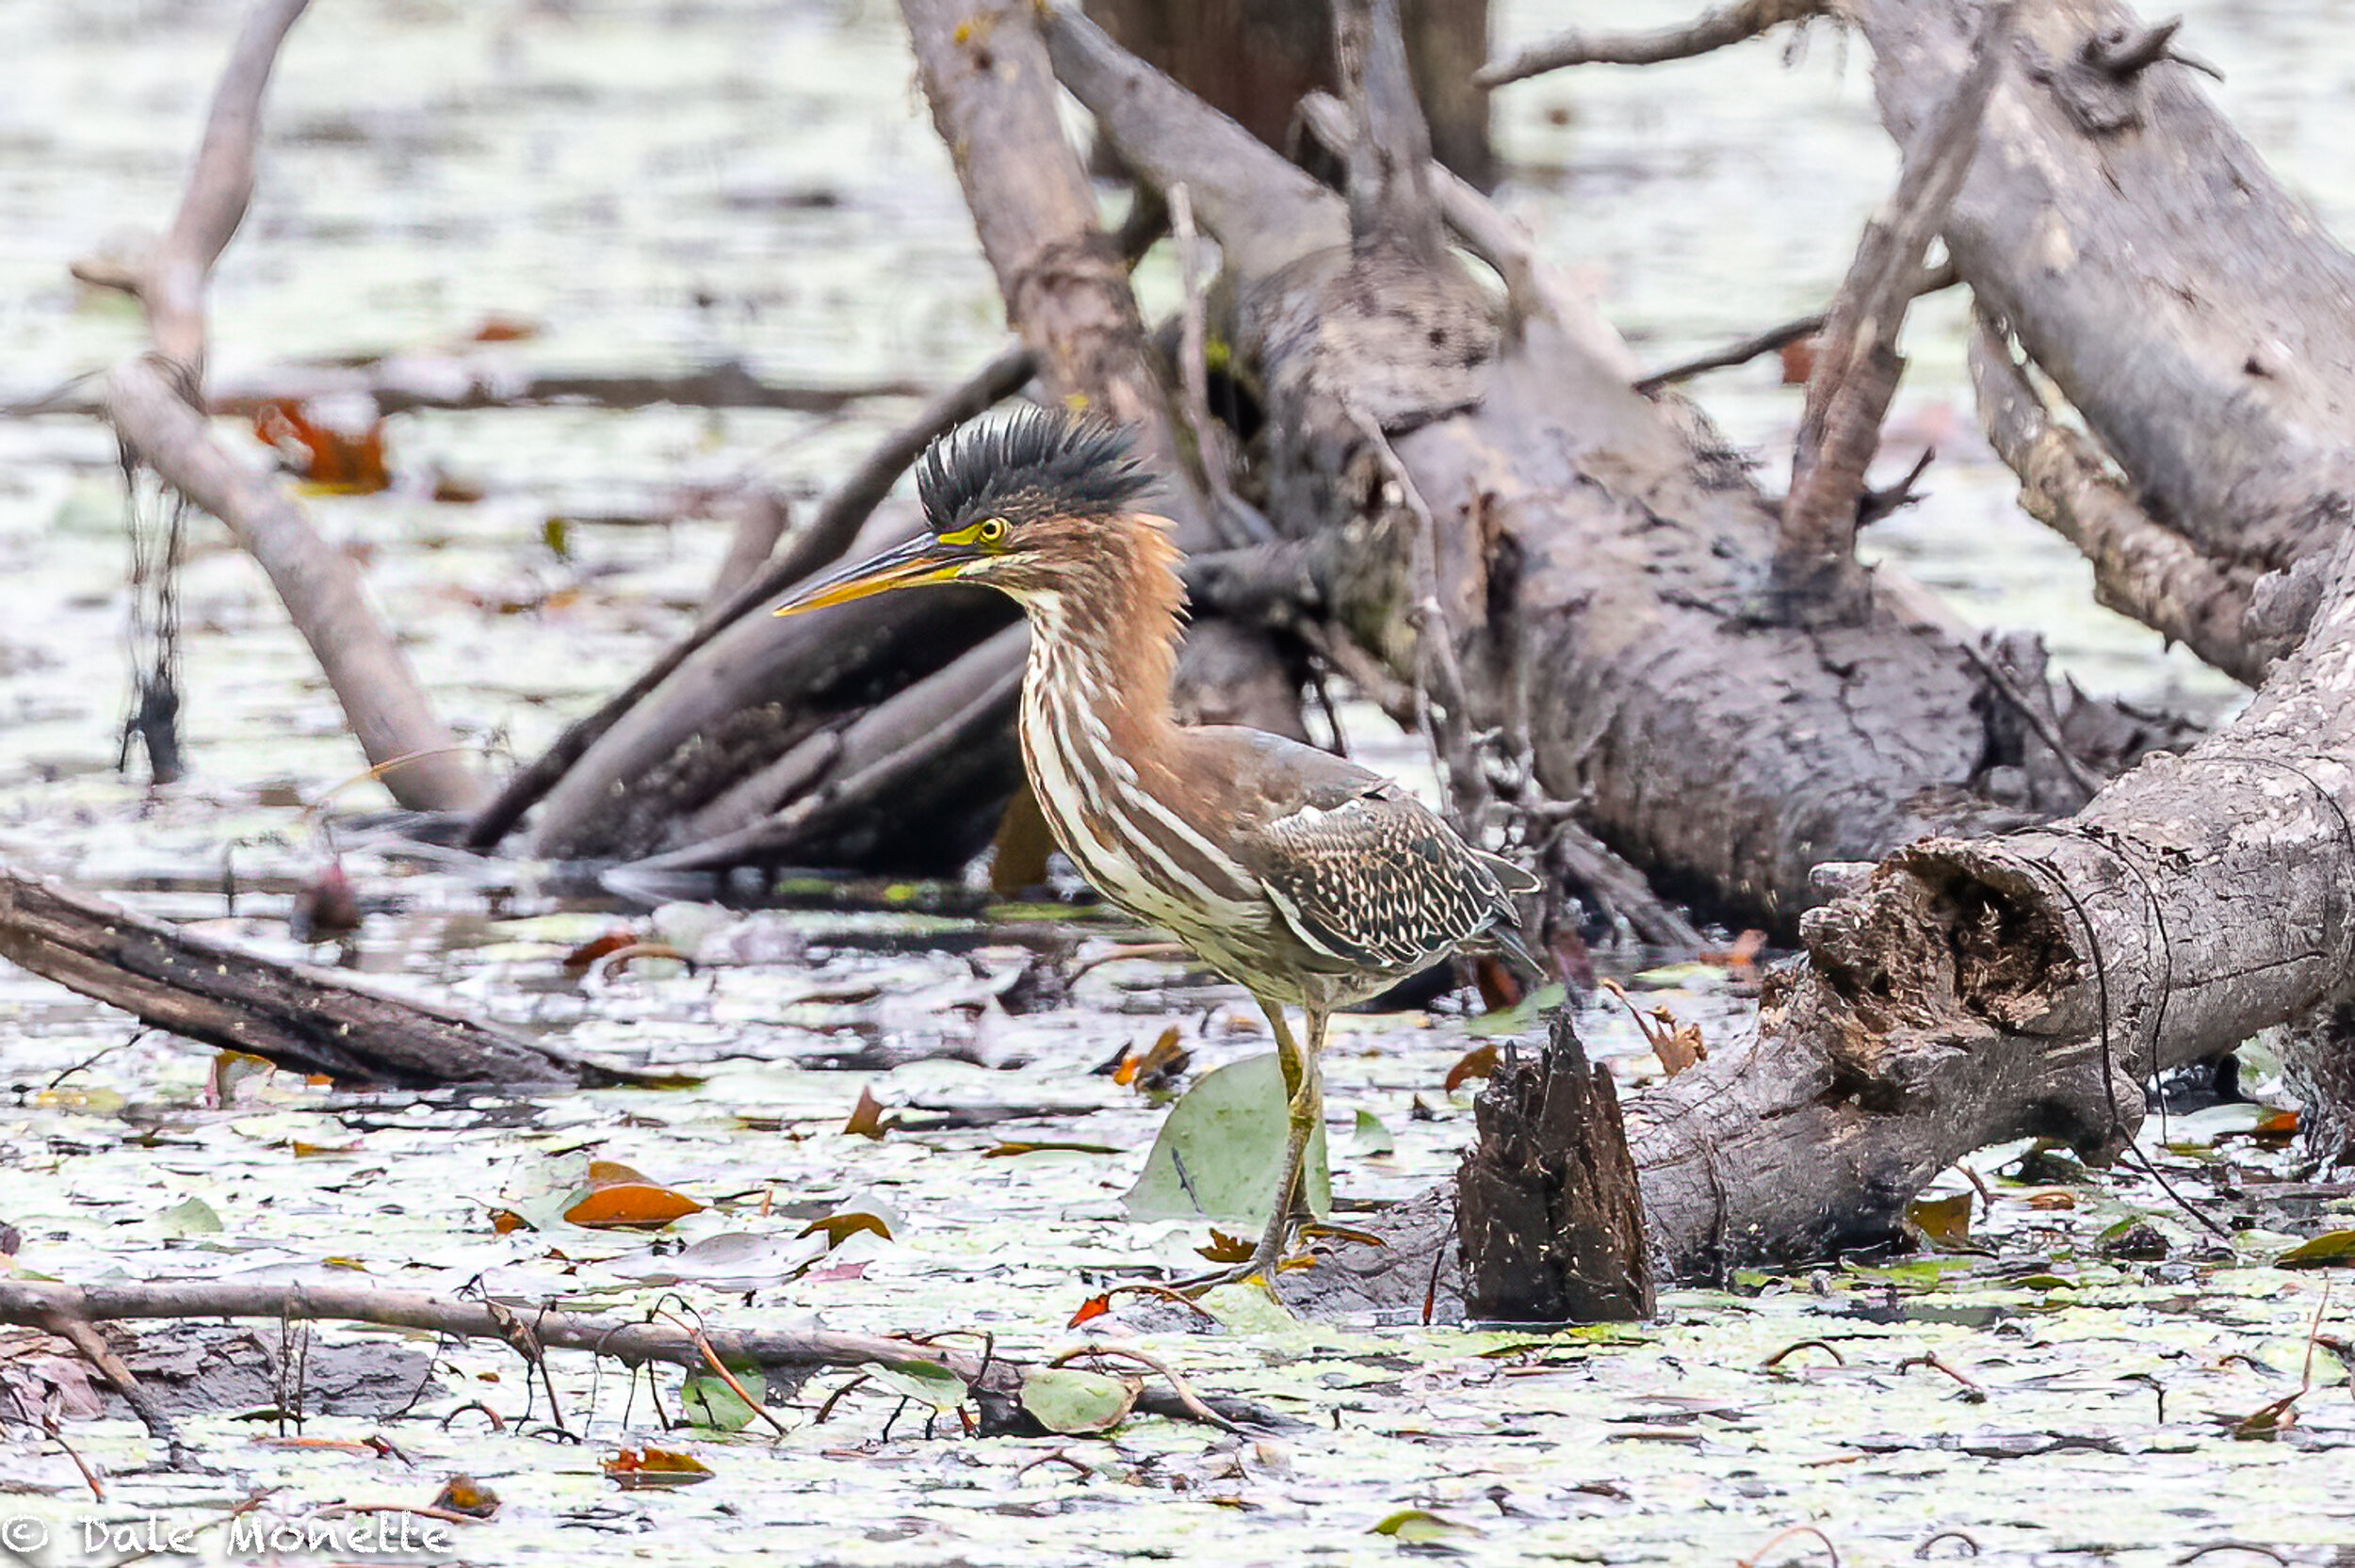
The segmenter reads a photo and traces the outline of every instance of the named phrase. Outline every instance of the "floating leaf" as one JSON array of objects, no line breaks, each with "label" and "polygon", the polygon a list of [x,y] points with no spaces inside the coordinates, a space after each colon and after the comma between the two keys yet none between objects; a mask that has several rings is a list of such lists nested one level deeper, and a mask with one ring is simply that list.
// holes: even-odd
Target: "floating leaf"
[{"label": "floating leaf", "polygon": [[882,1105],[875,1097],[870,1087],[863,1087],[857,1103],[842,1129],[843,1134],[879,1139],[900,1126],[898,1117],[884,1118]]},{"label": "floating leaf", "polygon": [[1248,1260],[1255,1253],[1254,1242],[1214,1228],[1210,1231],[1210,1242],[1194,1249],[1198,1254],[1214,1263],[1239,1263]]},{"label": "floating leaf", "polygon": [[2355,1229],[2341,1229],[2323,1233],[2284,1253],[2275,1260],[2277,1267],[2291,1269],[2355,1266]]},{"label": "floating leaf", "polygon": [[437,1509],[476,1518],[487,1519],[495,1516],[500,1506],[500,1498],[494,1491],[470,1476],[457,1475],[449,1478],[437,1494],[431,1506]]},{"label": "floating leaf", "polygon": [[1464,1532],[1466,1528],[1423,1509],[1407,1508],[1396,1511],[1374,1525],[1368,1533],[1388,1536],[1404,1543],[1418,1544],[1434,1542],[1452,1534]]},{"label": "floating leaf", "polygon": [[[688,1422],[715,1431],[729,1432],[742,1430],[757,1417],[758,1411],[740,1397],[725,1379],[708,1372],[686,1378],[679,1397]],[[736,1374],[737,1382],[755,1399],[765,1401],[766,1382],[759,1372],[747,1370]]]},{"label": "floating leaf", "polygon": [[1973,1194],[1967,1191],[1938,1199],[1918,1199],[1906,1205],[1906,1220],[1931,1242],[1943,1247],[1962,1246],[1969,1243]]},{"label": "floating leaf", "polygon": [[1378,1157],[1394,1154],[1396,1145],[1394,1138],[1385,1124],[1370,1111],[1360,1108],[1356,1114],[1354,1129],[1354,1145],[1357,1153],[1368,1157]]},{"label": "floating leaf", "polygon": [[983,1158],[1013,1157],[1040,1153],[1061,1152],[1095,1155],[1112,1155],[1125,1152],[1115,1146],[1080,1141],[1057,1140],[1002,1141],[983,1152]]},{"label": "floating leaf", "polygon": [[1087,1299],[1067,1321],[1066,1328],[1077,1328],[1099,1317],[1107,1315],[1110,1310],[1109,1293],[1100,1293]]},{"label": "floating leaf", "polygon": [[687,1486],[711,1479],[714,1472],[689,1454],[648,1447],[642,1450],[625,1449],[601,1463],[606,1474],[625,1489]]},{"label": "floating leaf", "polygon": [[691,1281],[723,1291],[749,1291],[771,1287],[800,1276],[825,1254],[831,1244],[821,1237],[788,1239],[747,1232],[729,1232],[706,1237],[678,1252],[610,1263],[611,1271],[644,1285],[666,1285]]},{"label": "floating leaf", "polygon": [[224,1226],[217,1211],[202,1198],[191,1196],[181,1203],[163,1210],[154,1217],[166,1237],[180,1238],[222,1233]]},{"label": "floating leaf", "polygon": [[124,1095],[112,1089],[104,1087],[82,1088],[69,1087],[43,1089],[33,1097],[33,1103],[41,1107],[86,1115],[107,1116],[120,1112],[128,1103]]},{"label": "floating leaf", "polygon": [[1486,1079],[1493,1076],[1500,1062],[1500,1048],[1494,1044],[1486,1044],[1468,1051],[1450,1069],[1443,1081],[1443,1091],[1452,1093],[1471,1078]]},{"label": "floating leaf", "polygon": [[1108,1431],[1129,1415],[1143,1386],[1138,1382],[1069,1367],[1043,1367],[1031,1370],[1024,1379],[1019,1397],[1021,1407],[1047,1431],[1060,1434],[1090,1435]]},{"label": "floating leaf", "polygon": [[852,1236],[869,1232],[886,1240],[893,1240],[893,1233],[885,1216],[866,1209],[841,1211],[811,1220],[798,1235],[802,1237],[823,1234],[830,1248],[840,1245]]},{"label": "floating leaf", "polygon": [[894,1392],[941,1411],[953,1411],[965,1402],[969,1391],[966,1382],[953,1371],[936,1363],[914,1360],[892,1366],[869,1362],[863,1369],[874,1382]]},{"label": "floating leaf", "polygon": [[585,975],[600,960],[637,944],[640,939],[633,931],[616,929],[574,948],[561,960],[563,970],[576,976]]},{"label": "floating leaf", "polygon": [[[1206,1074],[1178,1102],[1165,1120],[1142,1173],[1124,1200],[1129,1215],[1142,1219],[1203,1218],[1253,1232],[1264,1227],[1273,1205],[1288,1135],[1287,1095],[1276,1057],[1272,1053],[1244,1059]],[[1330,1186],[1324,1129],[1320,1124],[1309,1137],[1303,1181],[1309,1208],[1321,1216],[1330,1209]]]},{"label": "floating leaf", "polygon": [[701,1212],[704,1205],[684,1194],[652,1182],[630,1167],[616,1162],[597,1160],[589,1165],[589,1187],[576,1195],[561,1215],[567,1221],[586,1227],[659,1227],[686,1215]]},{"label": "floating leaf", "polygon": [[1142,1053],[1124,1053],[1113,1075],[1115,1083],[1145,1092],[1170,1090],[1191,1063],[1191,1053],[1181,1046],[1179,1029],[1175,1025],[1164,1028],[1152,1046]]}]

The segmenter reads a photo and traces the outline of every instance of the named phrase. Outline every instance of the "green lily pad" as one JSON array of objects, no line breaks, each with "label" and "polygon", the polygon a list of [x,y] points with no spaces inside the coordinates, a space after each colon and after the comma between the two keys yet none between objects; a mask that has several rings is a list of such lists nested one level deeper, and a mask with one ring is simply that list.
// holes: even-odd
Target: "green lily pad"
[{"label": "green lily pad", "polygon": [[1109,1431],[1128,1416],[1140,1392],[1138,1384],[1110,1376],[1070,1367],[1043,1367],[1027,1373],[1018,1398],[1023,1410],[1051,1433],[1089,1435]]},{"label": "green lily pad", "polygon": [[193,1196],[158,1213],[154,1220],[168,1237],[180,1238],[222,1233],[224,1225],[216,1210],[202,1198]]},{"label": "green lily pad", "polygon": [[2278,1267],[2292,1269],[2332,1267],[2355,1267],[2355,1229],[2341,1229],[2321,1234],[2282,1254],[2275,1261]]},{"label": "green lily pad", "polygon": [[892,1366],[877,1363],[867,1364],[864,1369],[871,1380],[887,1389],[941,1411],[952,1411],[965,1402],[969,1391],[965,1381],[950,1369],[933,1363],[913,1361]]},{"label": "green lily pad", "polygon": [[[711,1373],[687,1378],[681,1389],[681,1404],[687,1419],[691,1425],[728,1433],[741,1430],[757,1417],[755,1408],[745,1401],[726,1381]],[[765,1380],[759,1372],[748,1370],[737,1374],[737,1382],[756,1399],[765,1400]]]},{"label": "green lily pad", "polygon": [[1354,1144],[1356,1153],[1367,1157],[1378,1157],[1395,1153],[1395,1139],[1386,1125],[1370,1111],[1360,1108],[1356,1114],[1354,1132]]},{"label": "green lily pad", "polygon": [[[1140,1177],[1123,1200],[1132,1218],[1153,1220],[1203,1218],[1247,1234],[1258,1234],[1270,1215],[1289,1129],[1286,1097],[1277,1058],[1272,1053],[1227,1065],[1203,1075],[1178,1102],[1165,1120]],[[1324,1128],[1319,1125],[1307,1145],[1304,1182],[1308,1207],[1321,1218],[1330,1212],[1330,1181]]]}]

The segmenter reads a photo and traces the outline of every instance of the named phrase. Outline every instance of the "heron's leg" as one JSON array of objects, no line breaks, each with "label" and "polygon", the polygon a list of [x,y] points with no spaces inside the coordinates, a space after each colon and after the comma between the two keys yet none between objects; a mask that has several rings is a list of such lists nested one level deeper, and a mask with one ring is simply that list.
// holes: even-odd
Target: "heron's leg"
[{"label": "heron's leg", "polygon": [[1288,1134],[1284,1157],[1267,1227],[1246,1268],[1246,1273],[1258,1273],[1272,1285],[1289,1238],[1295,1206],[1305,1206],[1304,1172],[1306,1151],[1323,1113],[1320,1059],[1325,1030],[1325,1014],[1312,1005],[1305,1010],[1308,1040],[1305,1051],[1291,1040],[1288,1030],[1279,1031],[1279,1059],[1286,1064],[1285,1078],[1288,1090]]}]

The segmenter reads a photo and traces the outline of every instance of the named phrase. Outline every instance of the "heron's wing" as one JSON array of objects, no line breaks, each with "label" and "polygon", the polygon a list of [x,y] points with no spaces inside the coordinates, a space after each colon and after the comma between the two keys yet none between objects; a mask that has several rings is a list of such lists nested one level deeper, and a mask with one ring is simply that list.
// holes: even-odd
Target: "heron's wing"
[{"label": "heron's wing", "polygon": [[1391,782],[1369,773],[1338,788],[1313,788],[1296,808],[1251,826],[1239,834],[1237,847],[1288,926],[1306,946],[1343,966],[1401,973],[1423,966],[1516,915],[1488,856],[1464,844],[1443,820]]}]

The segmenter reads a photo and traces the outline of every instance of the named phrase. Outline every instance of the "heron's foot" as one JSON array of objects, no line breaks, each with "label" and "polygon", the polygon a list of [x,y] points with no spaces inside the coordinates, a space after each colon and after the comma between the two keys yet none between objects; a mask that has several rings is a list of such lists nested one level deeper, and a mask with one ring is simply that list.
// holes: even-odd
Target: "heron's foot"
[{"label": "heron's foot", "polygon": [[1273,1296],[1276,1294],[1274,1283],[1285,1258],[1285,1250],[1280,1246],[1271,1249],[1262,1244],[1246,1261],[1205,1274],[1174,1282],[1171,1288],[1178,1294],[1194,1300],[1223,1285],[1257,1281]]}]

